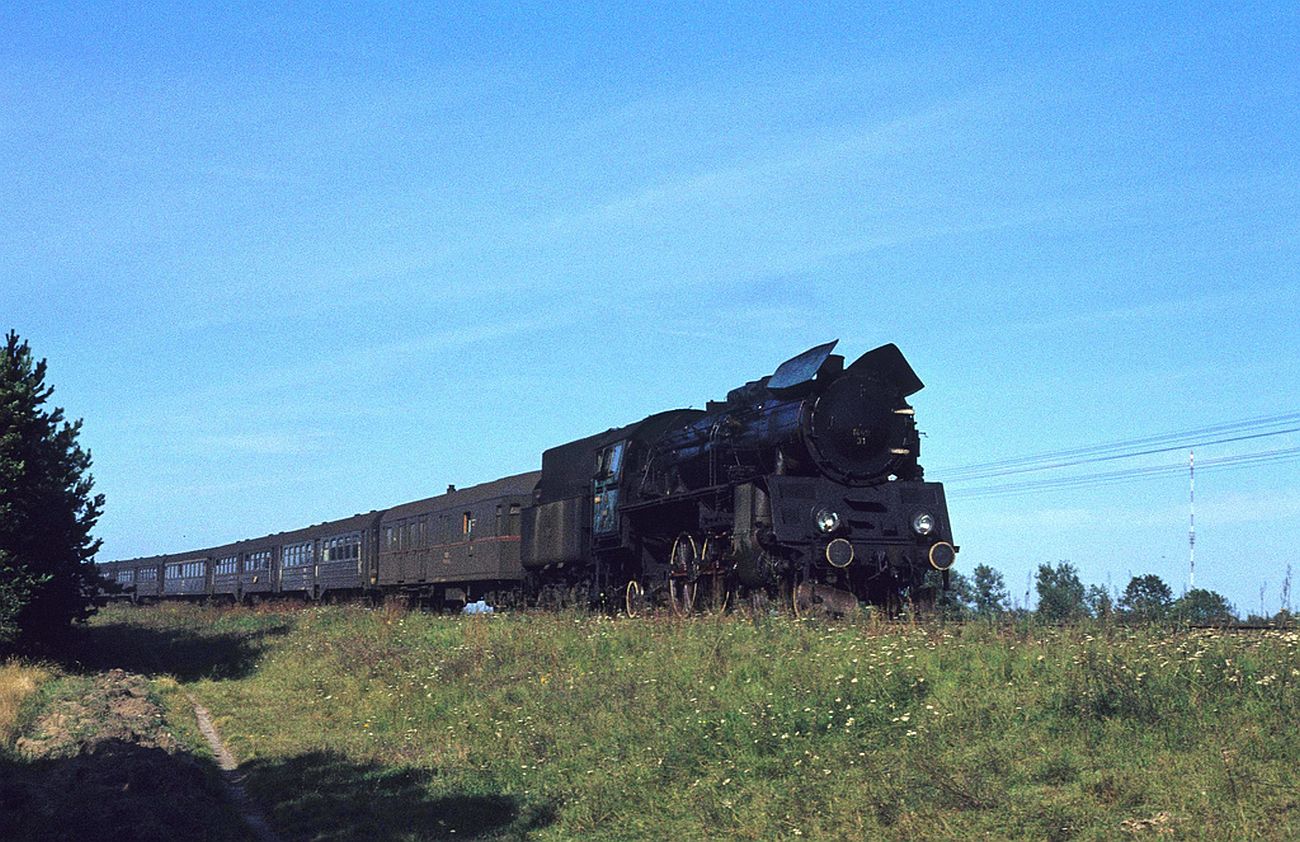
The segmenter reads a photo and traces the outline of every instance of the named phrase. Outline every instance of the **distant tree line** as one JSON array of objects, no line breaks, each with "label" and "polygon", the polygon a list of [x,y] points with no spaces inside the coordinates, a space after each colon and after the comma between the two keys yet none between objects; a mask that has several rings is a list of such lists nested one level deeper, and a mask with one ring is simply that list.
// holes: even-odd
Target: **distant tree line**
[{"label": "distant tree line", "polygon": [[1224,596],[1212,590],[1195,588],[1176,598],[1167,583],[1156,574],[1133,576],[1122,592],[1112,593],[1100,585],[1084,585],[1076,567],[1066,560],[1053,564],[1039,564],[1033,584],[1038,598],[1035,609],[1013,605],[1003,574],[986,564],[976,565],[968,576],[955,570],[950,573],[949,590],[940,597],[940,608],[946,616],[962,619],[982,618],[1000,619],[1032,616],[1045,622],[1066,623],[1088,619],[1126,623],[1172,623],[1192,625],[1228,624],[1236,622],[1290,624],[1296,619],[1287,606],[1272,616],[1251,614],[1242,619]]}]

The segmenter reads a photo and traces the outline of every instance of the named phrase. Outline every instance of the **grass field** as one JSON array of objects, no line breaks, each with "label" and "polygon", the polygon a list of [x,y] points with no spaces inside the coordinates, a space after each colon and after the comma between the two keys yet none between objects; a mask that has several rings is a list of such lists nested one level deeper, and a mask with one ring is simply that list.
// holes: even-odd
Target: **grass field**
[{"label": "grass field", "polygon": [[[273,825],[289,839],[565,838],[846,838],[929,839],[1300,838],[1300,634],[1292,631],[1238,633],[1117,628],[995,628],[983,625],[901,626],[799,622],[779,617],[613,619],[599,616],[531,615],[466,618],[346,607],[250,611],[166,606],[105,611],[88,628],[81,663],[175,676],[210,709]],[[181,694],[162,694],[168,705],[184,705]]]}]

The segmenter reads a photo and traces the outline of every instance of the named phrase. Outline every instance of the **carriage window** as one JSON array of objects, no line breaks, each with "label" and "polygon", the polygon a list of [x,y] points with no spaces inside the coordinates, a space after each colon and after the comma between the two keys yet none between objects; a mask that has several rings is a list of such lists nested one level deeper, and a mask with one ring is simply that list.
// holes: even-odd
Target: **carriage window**
[{"label": "carriage window", "polygon": [[313,560],[313,542],[303,542],[296,544],[286,545],[283,550],[282,563],[284,567],[302,567],[310,565]]},{"label": "carriage window", "polygon": [[360,534],[355,534],[340,536],[328,539],[323,543],[323,561],[345,561],[358,559],[360,555]]},{"label": "carriage window", "polygon": [[397,541],[395,527],[389,526],[385,528],[385,538],[384,543],[385,549],[390,550],[395,549]]},{"label": "carriage window", "polygon": [[245,572],[251,572],[269,570],[271,561],[272,551],[269,549],[246,554],[244,568]]},{"label": "carriage window", "polygon": [[149,568],[144,568],[139,570],[137,579],[140,581],[157,581],[157,568],[151,567]]},{"label": "carriage window", "polygon": [[513,535],[520,535],[520,515],[521,509],[520,504],[510,504],[509,509],[509,527],[508,534]]},{"label": "carriage window", "polygon": [[463,512],[462,523],[462,532],[464,535],[468,535],[472,534],[475,524],[475,519],[472,514],[472,512]]},{"label": "carriage window", "polygon": [[214,572],[215,575],[232,575],[237,572],[237,556],[228,556],[220,559],[215,563]]}]

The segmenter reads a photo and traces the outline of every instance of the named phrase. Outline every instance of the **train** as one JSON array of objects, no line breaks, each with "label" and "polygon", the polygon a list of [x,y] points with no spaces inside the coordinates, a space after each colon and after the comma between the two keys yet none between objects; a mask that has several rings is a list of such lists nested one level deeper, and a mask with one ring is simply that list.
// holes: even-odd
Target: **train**
[{"label": "train", "polygon": [[175,599],[251,602],[270,597],[399,599],[439,609],[481,601],[496,607],[601,607],[634,615],[659,610],[680,614],[739,606],[786,606],[795,614],[851,614],[866,604],[895,613],[904,605],[930,602],[946,584],[957,555],[942,484],[924,479],[915,410],[907,400],[924,386],[895,344],[881,345],[846,365],[835,340],[809,349],[699,409],[672,409],[543,451],[540,469],[380,510],[200,550],[100,563],[117,596],[136,601]]}]

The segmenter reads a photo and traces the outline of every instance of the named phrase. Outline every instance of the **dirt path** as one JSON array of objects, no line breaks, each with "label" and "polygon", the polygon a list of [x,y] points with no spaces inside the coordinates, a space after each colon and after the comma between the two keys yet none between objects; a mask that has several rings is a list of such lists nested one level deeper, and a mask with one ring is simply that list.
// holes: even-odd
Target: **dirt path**
[{"label": "dirt path", "polygon": [[220,772],[188,750],[169,729],[164,709],[147,677],[115,669],[91,675],[62,677],[42,711],[14,745],[12,753],[0,756],[0,840],[40,840],[44,842],[93,842],[101,840],[148,842],[193,839],[234,842],[255,838],[259,842],[280,842],[243,788],[230,753],[222,743],[207,711],[190,697],[201,730],[216,757]]},{"label": "dirt path", "polygon": [[242,785],[242,777],[237,773],[238,765],[221,738],[212,721],[209,713],[193,696],[186,694],[194,708],[199,728],[212,751],[221,771],[223,781],[232,801],[236,806],[242,818],[260,842],[280,842],[279,838],[272,830]]}]

